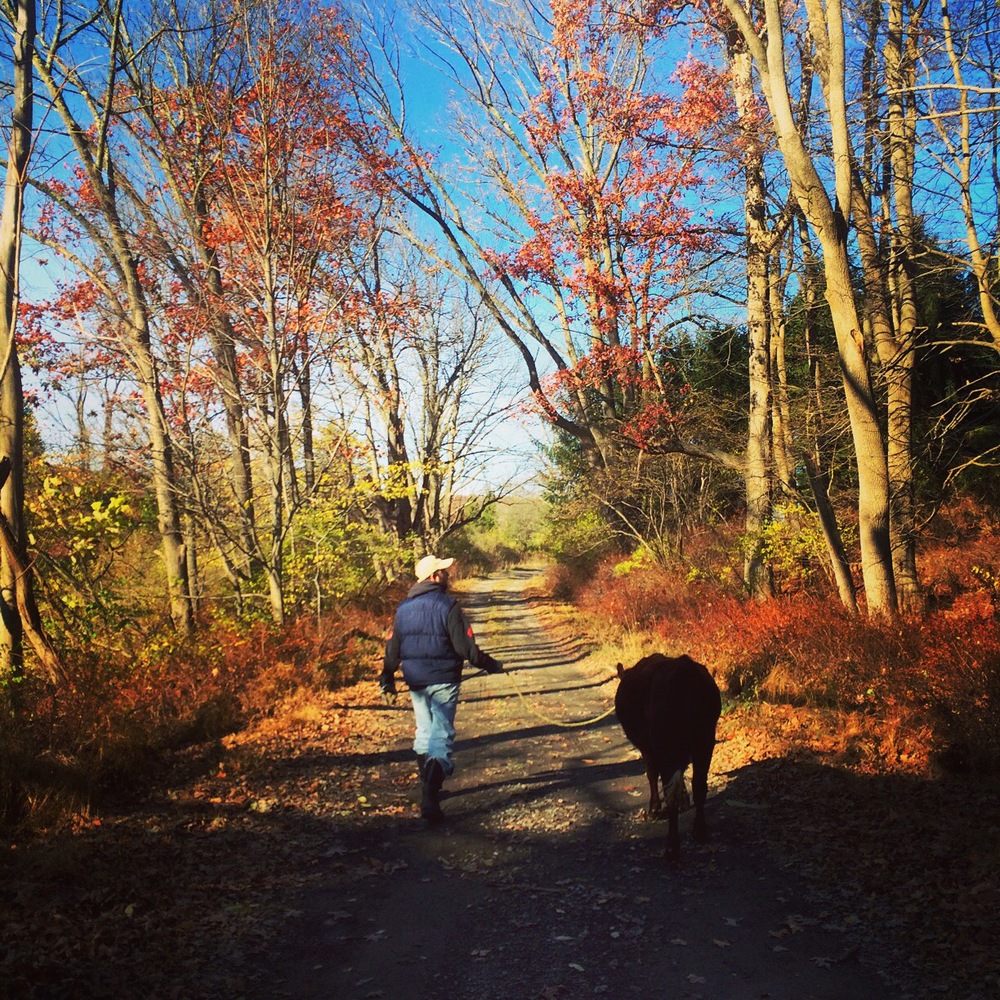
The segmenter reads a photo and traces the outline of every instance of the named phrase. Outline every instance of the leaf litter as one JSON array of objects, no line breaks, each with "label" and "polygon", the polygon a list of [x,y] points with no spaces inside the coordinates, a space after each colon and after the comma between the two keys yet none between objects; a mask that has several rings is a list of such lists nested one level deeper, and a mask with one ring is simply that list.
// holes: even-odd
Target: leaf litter
[{"label": "leaf litter", "polygon": [[[392,877],[406,862],[352,847],[337,831],[372,817],[413,817],[412,776],[378,762],[408,734],[408,714],[377,708],[373,681],[349,689],[312,695],[308,713],[292,704],[250,730],[178,756],[175,781],[128,808],[92,814],[74,830],[7,845],[0,856],[5,889],[0,916],[4,944],[0,975],[9,996],[236,998],[253,988],[248,958],[275,942],[294,909],[287,901],[336,873],[351,881]],[[1000,911],[1000,797],[996,778],[924,775],[872,769],[871,758],[852,757],[837,721],[815,709],[763,704],[738,706],[723,717],[713,769],[712,791],[733,808],[741,826],[777,852],[792,873],[806,878],[819,904],[815,915],[794,913],[772,931],[775,953],[787,950],[782,942],[811,925],[844,935],[864,930],[869,955],[905,974],[910,997],[947,996],[969,1000],[1000,995],[1000,957],[995,940],[996,913]],[[565,834],[588,816],[583,805],[571,802],[513,803],[493,813],[499,834]],[[524,885],[506,859],[479,859],[473,867],[501,888],[565,896],[583,888]],[[636,921],[616,920],[605,933],[620,938],[645,931]],[[346,898],[325,919],[334,926],[354,919]],[[842,954],[811,957],[819,973],[854,953],[849,947]],[[535,995],[573,996],[573,988],[559,982]],[[595,912],[615,902],[607,895],[590,900]],[[455,859],[451,867],[471,875],[470,860]],[[688,939],[673,935],[668,944],[686,948]],[[730,939],[717,937],[709,943],[724,950]],[[739,927],[740,917],[725,917],[726,927]],[[684,886],[681,895],[698,894],[697,886]],[[524,917],[523,928],[535,928],[538,921]],[[624,817],[626,834],[635,817]]]}]

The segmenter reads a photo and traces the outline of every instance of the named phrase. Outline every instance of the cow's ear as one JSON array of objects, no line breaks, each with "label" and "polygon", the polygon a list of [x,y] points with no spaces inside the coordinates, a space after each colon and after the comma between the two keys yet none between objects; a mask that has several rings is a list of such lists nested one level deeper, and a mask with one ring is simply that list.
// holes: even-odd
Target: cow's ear
[{"label": "cow's ear", "polygon": [[622,663],[618,662],[615,667],[618,677],[622,677],[624,673],[624,668]]}]

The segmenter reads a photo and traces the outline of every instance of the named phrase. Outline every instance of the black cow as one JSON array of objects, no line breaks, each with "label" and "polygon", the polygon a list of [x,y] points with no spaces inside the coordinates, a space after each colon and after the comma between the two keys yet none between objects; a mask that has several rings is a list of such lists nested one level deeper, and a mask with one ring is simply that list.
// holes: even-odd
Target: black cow
[{"label": "black cow", "polygon": [[[684,791],[684,771],[692,764],[692,790],[696,812],[693,831],[695,840],[706,840],[707,830],[704,813],[707,791],[707,777],[715,743],[716,725],[721,712],[721,698],[718,686],[706,667],[685,655],[673,658],[655,652],[639,660],[633,667],[626,670],[620,662],[616,668],[620,679],[615,698],[616,715],[626,736],[642,755],[649,784],[648,815],[653,816],[665,810],[669,819],[668,840],[665,856],[674,865],[679,857],[678,812],[680,799]],[[659,781],[663,783],[663,802],[661,807]]]}]

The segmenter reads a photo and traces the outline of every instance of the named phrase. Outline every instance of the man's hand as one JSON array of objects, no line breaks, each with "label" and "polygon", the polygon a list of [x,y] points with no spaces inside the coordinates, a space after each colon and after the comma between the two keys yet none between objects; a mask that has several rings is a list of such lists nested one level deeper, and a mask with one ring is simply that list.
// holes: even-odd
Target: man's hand
[{"label": "man's hand", "polygon": [[395,674],[386,668],[382,672],[379,678],[379,683],[381,694],[381,699],[383,704],[392,705],[396,704],[397,698],[397,693],[394,675]]},{"label": "man's hand", "polygon": [[487,667],[487,672],[492,674],[505,672],[504,666],[502,662],[491,657],[491,662],[489,667]]}]

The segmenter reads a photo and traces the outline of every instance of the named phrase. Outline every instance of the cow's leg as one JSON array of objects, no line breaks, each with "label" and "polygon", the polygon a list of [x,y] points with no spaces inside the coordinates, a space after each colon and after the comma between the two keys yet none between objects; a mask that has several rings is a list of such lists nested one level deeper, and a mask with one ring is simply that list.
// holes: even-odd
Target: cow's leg
[{"label": "cow's leg", "polygon": [[677,798],[675,795],[671,802],[667,804],[668,826],[667,845],[664,857],[673,868],[679,864],[680,850],[678,823],[678,814],[679,810]]},{"label": "cow's leg", "polygon": [[659,771],[652,759],[648,757],[644,759],[649,790],[649,798],[647,810],[647,818],[652,818],[659,815],[661,811],[661,803],[659,789]]},{"label": "cow's leg", "polygon": [[693,836],[696,841],[705,841],[709,837],[705,817],[705,806],[707,798],[707,781],[710,764],[714,749],[714,733],[711,741],[704,744],[693,754],[692,765],[692,793],[695,809],[695,815],[693,827]]}]

